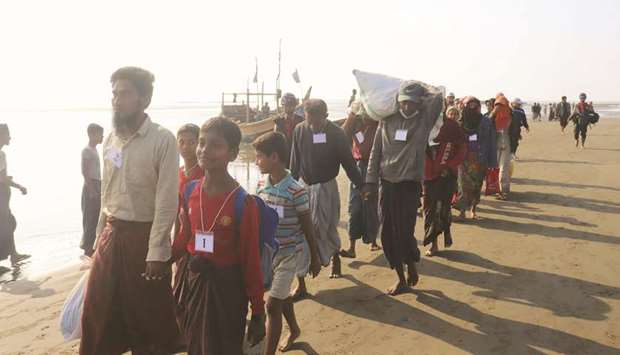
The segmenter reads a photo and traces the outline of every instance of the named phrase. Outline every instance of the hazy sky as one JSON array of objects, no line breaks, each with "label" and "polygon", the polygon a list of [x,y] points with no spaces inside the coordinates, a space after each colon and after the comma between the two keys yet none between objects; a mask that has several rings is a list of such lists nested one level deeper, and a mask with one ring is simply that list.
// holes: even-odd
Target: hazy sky
[{"label": "hazy sky", "polygon": [[143,1],[32,1],[1,1],[0,10],[0,107],[81,106],[107,106],[110,98],[109,74],[119,66],[130,65],[144,66],[156,75],[154,105],[174,102],[218,100],[222,91],[245,90],[246,81],[254,75],[254,58],[259,57],[259,77],[268,90],[275,87],[278,40],[283,40],[282,89],[299,93],[301,89],[291,80],[291,73],[298,67],[304,87],[314,85],[313,96],[334,99],[347,99],[355,83],[351,72],[354,68],[443,85],[460,96],[471,94],[486,98],[501,90],[510,97],[518,96],[527,100],[556,98],[564,94],[574,99],[580,91],[587,91],[593,101],[620,100],[620,1],[526,1],[444,0],[422,1],[321,1]]}]

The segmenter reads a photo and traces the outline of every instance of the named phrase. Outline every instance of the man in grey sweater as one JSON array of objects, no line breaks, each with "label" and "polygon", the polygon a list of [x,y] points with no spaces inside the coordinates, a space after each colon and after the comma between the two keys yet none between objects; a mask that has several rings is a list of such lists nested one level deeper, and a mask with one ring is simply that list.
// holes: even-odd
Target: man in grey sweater
[{"label": "man in grey sweater", "polygon": [[[376,132],[364,188],[364,197],[375,192],[379,184],[379,203],[380,235],[385,254],[391,268],[396,270],[399,280],[387,291],[391,295],[396,295],[407,291],[418,282],[419,277],[415,265],[420,259],[420,254],[414,234],[416,220],[424,172],[425,150],[431,129],[442,112],[443,96],[439,90],[431,86],[414,81],[405,81],[400,86],[398,98],[399,108],[397,112],[381,121]],[[407,277],[405,277],[404,268],[407,264]]]}]

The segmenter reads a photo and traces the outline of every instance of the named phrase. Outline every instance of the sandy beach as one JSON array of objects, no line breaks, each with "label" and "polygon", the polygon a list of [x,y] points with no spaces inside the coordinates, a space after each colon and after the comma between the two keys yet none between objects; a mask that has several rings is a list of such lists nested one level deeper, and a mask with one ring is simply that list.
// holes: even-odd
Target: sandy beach
[{"label": "sandy beach", "polygon": [[[395,275],[389,268],[381,252],[369,252],[365,245],[359,246],[357,260],[343,259],[343,279],[330,280],[326,268],[318,278],[307,282],[313,297],[297,303],[296,310],[303,334],[291,354],[537,354],[620,354],[620,223],[620,182],[617,177],[620,173],[620,120],[605,119],[590,131],[585,151],[575,148],[571,130],[562,137],[558,123],[531,123],[532,131],[524,136],[515,165],[511,202],[498,201],[494,198],[484,198],[480,210],[481,221],[455,224],[453,228],[454,246],[432,258],[424,257],[419,267],[421,279],[414,292],[396,297],[387,296],[385,290],[393,283]],[[58,318],[66,296],[83,273],[78,265],[65,270],[35,279],[18,280],[0,285],[0,354],[77,354],[79,342],[64,343],[59,330]],[[340,187],[342,208],[340,233],[344,246],[348,245],[346,232],[348,183],[341,172]],[[422,222],[418,218],[417,235],[422,236]]]}]

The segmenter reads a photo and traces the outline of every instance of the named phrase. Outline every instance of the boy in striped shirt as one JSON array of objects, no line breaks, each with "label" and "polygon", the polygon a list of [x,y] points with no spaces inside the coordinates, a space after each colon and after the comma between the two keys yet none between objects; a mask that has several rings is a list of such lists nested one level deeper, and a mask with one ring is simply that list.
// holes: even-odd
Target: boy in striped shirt
[{"label": "boy in striped shirt", "polygon": [[[270,132],[259,137],[253,144],[256,151],[256,162],[262,174],[268,174],[259,183],[257,193],[266,203],[277,211],[279,218],[279,223],[276,235],[279,247],[273,261],[273,280],[266,306],[267,310],[267,341],[264,354],[275,354],[277,348],[281,351],[287,351],[300,334],[300,329],[295,317],[292,299],[290,295],[290,289],[295,278],[298,264],[303,262],[302,249],[305,235],[311,253],[310,272],[313,277],[318,276],[320,269],[320,264],[314,238],[314,233],[311,219],[308,194],[303,186],[298,183],[285,168],[288,160],[288,149],[285,136],[280,133]],[[282,314],[289,325],[290,334],[278,345],[282,327]]]}]

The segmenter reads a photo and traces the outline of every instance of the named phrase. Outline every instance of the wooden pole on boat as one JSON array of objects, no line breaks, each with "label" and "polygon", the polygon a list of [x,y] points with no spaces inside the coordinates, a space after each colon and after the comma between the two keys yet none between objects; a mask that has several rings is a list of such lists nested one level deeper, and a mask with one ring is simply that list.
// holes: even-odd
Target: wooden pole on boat
[{"label": "wooden pole on boat", "polygon": [[261,90],[261,110],[263,106],[264,108],[264,81],[262,81]]},{"label": "wooden pole on boat", "polygon": [[250,100],[249,102],[250,96],[249,83],[249,79],[248,79],[246,87],[246,123],[249,123],[250,121]]}]

